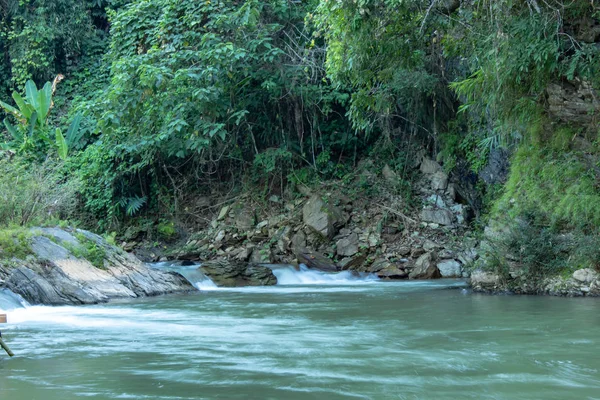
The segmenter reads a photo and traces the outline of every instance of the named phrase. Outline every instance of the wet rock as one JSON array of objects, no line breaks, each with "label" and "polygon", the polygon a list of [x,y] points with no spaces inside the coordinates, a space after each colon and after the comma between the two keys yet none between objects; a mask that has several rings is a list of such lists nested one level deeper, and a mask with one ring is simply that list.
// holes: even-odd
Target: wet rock
[{"label": "wet rock", "polygon": [[422,221],[427,222],[433,223],[441,225],[449,226],[453,224],[454,217],[453,213],[448,210],[444,209],[424,209],[421,213],[421,217]]},{"label": "wet rock", "polygon": [[408,277],[408,273],[404,270],[394,265],[388,265],[387,267],[377,272],[377,276],[382,279],[405,279]]},{"label": "wet rock", "polygon": [[501,286],[501,279],[499,275],[490,272],[479,270],[471,272],[470,283],[474,291],[497,291]]},{"label": "wet rock", "polygon": [[200,270],[214,282],[217,286],[226,287],[261,286],[275,285],[277,281],[270,268],[254,264],[249,264],[242,262],[237,262],[220,259],[203,263]]},{"label": "wet rock", "polygon": [[409,279],[436,279],[441,277],[441,274],[434,261],[435,257],[432,253],[425,253],[416,260],[414,268],[409,275]]},{"label": "wet rock", "polygon": [[359,246],[359,239],[357,233],[353,233],[348,236],[337,241],[336,246],[336,250],[338,255],[344,257],[350,257],[354,255],[358,252]]},{"label": "wet rock", "polygon": [[308,267],[314,269],[326,272],[335,272],[339,270],[337,266],[328,258],[321,254],[315,251],[304,248],[304,249],[296,249],[296,255],[298,262],[304,264]]},{"label": "wet rock", "polygon": [[368,256],[361,254],[351,257],[347,257],[340,261],[339,265],[341,270],[356,270],[354,271],[362,270],[366,270],[365,265],[366,260]]},{"label": "wet rock", "polygon": [[255,247],[252,251],[250,258],[250,263],[264,264],[268,264],[274,262],[273,254],[270,248],[266,246],[260,247]]},{"label": "wet rock", "polygon": [[367,271],[372,273],[376,273],[389,267],[393,265],[387,260],[382,258],[379,259],[375,260],[367,270]]},{"label": "wet rock", "polygon": [[299,231],[293,235],[291,239],[291,244],[292,250],[297,249],[301,249],[306,247],[307,243],[306,235],[301,231]]},{"label": "wet rock", "polygon": [[344,225],[345,219],[341,210],[329,204],[326,204],[319,196],[315,195],[309,199],[303,208],[303,220],[305,224],[324,237],[330,238],[334,236],[337,229]]},{"label": "wet rock", "polygon": [[440,272],[441,276],[445,278],[458,278],[462,277],[462,265],[458,261],[454,260],[444,260],[437,264],[437,267]]}]

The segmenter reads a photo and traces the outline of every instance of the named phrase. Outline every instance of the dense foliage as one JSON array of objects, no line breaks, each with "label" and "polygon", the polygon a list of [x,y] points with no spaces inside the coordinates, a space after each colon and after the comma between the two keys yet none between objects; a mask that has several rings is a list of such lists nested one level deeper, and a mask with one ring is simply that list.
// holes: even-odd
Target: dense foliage
[{"label": "dense foliage", "polygon": [[[583,120],[565,120],[549,111],[547,90],[550,84],[599,87],[600,6],[588,0],[561,1],[513,0],[314,0],[301,2],[285,0],[210,1],[182,0],[23,0],[0,2],[0,98],[7,107],[3,151],[31,174],[46,160],[63,159],[57,178],[62,183],[77,181],[78,205],[75,217],[88,224],[100,223],[105,230],[134,215],[147,214],[150,218],[186,219],[186,202],[211,188],[245,180],[264,188],[264,192],[282,194],[288,186],[324,177],[342,178],[362,156],[371,154],[399,169],[406,169],[409,152],[420,149],[439,159],[472,193],[463,193],[473,208],[481,208],[482,200],[497,201],[492,213],[516,215],[535,206],[548,223],[594,230],[600,223],[594,206],[598,201],[594,120],[594,99]],[[487,156],[499,146],[516,155],[513,172],[504,191],[492,190],[476,178],[487,163]],[[32,107],[19,108],[18,100],[43,87],[47,103],[32,122]],[[66,78],[50,92],[47,85],[60,73]],[[541,196],[550,196],[546,206],[540,206]],[[578,174],[586,175],[577,184],[571,182]],[[552,147],[557,140],[567,141],[560,148]],[[542,179],[533,179],[530,171],[538,171]]]}]

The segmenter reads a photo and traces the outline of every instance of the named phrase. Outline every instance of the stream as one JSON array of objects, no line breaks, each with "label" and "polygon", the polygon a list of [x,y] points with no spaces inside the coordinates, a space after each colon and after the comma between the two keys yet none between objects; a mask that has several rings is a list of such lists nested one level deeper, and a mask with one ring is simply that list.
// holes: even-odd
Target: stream
[{"label": "stream", "polygon": [[54,307],[31,306],[10,292],[0,290],[0,312],[8,314],[9,324],[0,325],[4,339],[17,356],[11,359],[0,353],[0,400],[135,399],[560,399],[600,399],[600,306],[599,299],[477,295],[470,292],[460,280],[382,282],[370,276],[355,277],[348,273],[333,274],[273,266],[278,286],[231,289],[219,289],[194,266],[180,267],[163,264],[154,268],[177,269],[201,290],[196,293],[114,302],[99,305]]}]

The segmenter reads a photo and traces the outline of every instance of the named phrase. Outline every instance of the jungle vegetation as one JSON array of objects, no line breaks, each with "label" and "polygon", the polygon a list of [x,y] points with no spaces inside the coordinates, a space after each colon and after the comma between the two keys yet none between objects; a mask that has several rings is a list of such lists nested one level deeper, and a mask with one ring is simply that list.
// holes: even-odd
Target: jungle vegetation
[{"label": "jungle vegetation", "polygon": [[[281,194],[300,184],[325,179],[343,179],[363,158],[372,157],[392,165],[403,179],[411,179],[406,160],[421,148],[442,163],[447,171],[468,182],[473,191],[469,204],[488,216],[518,216],[535,209],[539,225],[593,232],[600,226],[600,167],[596,115],[598,99],[587,99],[589,107],[576,119],[553,113],[548,101],[548,87],[583,87],[593,94],[599,87],[600,5],[590,0],[23,0],[0,0],[0,104],[4,111],[0,140],[0,225],[35,225],[51,218],[72,220],[83,226],[105,231],[121,229],[137,217],[158,224],[166,219],[177,222],[195,220],[185,207],[199,194],[249,185],[260,188],[264,195]],[[514,163],[506,181],[485,183],[478,174],[499,150]]]}]

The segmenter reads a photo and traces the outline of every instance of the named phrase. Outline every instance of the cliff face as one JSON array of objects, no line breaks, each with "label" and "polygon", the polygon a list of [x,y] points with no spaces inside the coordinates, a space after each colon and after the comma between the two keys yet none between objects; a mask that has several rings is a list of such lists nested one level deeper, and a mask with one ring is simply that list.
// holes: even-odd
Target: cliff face
[{"label": "cliff face", "polygon": [[90,304],[109,301],[118,298],[134,298],[195,290],[181,275],[150,269],[137,258],[110,244],[100,236],[81,230],[66,230],[55,228],[37,228],[30,230],[26,236],[19,238],[21,251],[17,258],[15,252],[0,252],[0,285],[20,295],[32,304],[62,305],[67,304]]}]

